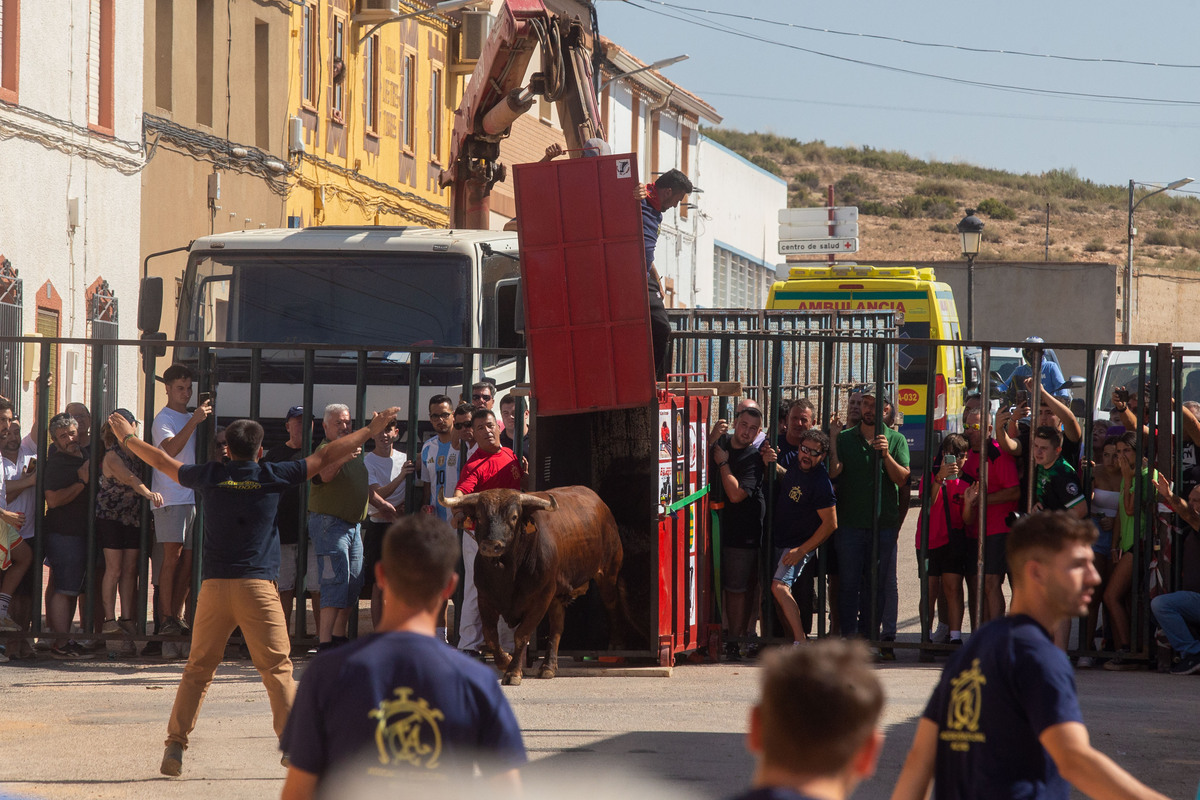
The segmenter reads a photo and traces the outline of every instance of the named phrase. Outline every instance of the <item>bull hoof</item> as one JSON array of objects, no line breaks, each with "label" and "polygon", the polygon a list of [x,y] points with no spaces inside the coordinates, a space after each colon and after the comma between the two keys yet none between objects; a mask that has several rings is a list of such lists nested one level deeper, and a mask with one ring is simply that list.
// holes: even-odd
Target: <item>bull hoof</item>
[{"label": "bull hoof", "polygon": [[537,678],[542,679],[550,679],[555,677],[557,673],[556,667],[555,669],[544,664],[539,670]]},{"label": "bull hoof", "polygon": [[506,685],[517,686],[521,684],[522,679],[522,675],[520,671],[514,672],[506,672],[501,680],[502,685]]}]

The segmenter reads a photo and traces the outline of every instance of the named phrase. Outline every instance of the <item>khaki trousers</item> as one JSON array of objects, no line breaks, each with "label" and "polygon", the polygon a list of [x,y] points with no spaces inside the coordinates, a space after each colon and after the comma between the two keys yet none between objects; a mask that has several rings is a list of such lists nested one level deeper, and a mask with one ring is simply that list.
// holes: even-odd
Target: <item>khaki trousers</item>
[{"label": "khaki trousers", "polygon": [[207,579],[202,582],[195,613],[190,655],[178,688],[168,725],[167,743],[178,742],[186,748],[189,735],[196,725],[201,705],[233,630],[240,626],[254,665],[261,675],[269,697],[276,736],[282,735],[295,695],[287,627],[275,582],[263,579]]}]

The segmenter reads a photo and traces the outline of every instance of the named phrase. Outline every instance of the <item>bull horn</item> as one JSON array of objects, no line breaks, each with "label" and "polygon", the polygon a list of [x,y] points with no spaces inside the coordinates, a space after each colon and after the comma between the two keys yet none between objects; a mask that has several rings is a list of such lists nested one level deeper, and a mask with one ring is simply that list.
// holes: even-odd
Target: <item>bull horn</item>
[{"label": "bull horn", "polygon": [[547,511],[556,511],[558,506],[552,494],[547,498],[540,497],[530,494],[523,493],[519,495],[519,500],[523,508]]},{"label": "bull horn", "polygon": [[468,504],[473,505],[475,500],[468,495],[465,495],[461,497],[449,497],[441,500],[441,504],[448,509],[454,509],[465,503]]}]

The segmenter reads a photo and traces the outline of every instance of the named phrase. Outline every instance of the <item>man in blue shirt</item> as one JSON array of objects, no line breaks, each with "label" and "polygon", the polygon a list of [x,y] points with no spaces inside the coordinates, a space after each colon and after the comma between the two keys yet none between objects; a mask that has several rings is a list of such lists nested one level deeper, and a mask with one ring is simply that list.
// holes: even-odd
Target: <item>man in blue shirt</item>
[{"label": "man in blue shirt", "polygon": [[[1070,403],[1071,397],[1070,389],[1063,388],[1065,379],[1059,365],[1043,351],[1040,367],[1040,382],[1048,392],[1066,403]],[[1023,362],[1017,366],[1006,382],[1001,382],[997,388],[1003,393],[1008,394],[1024,387],[1024,380],[1032,376],[1033,349],[1027,347],[1022,350]],[[1025,338],[1027,344],[1043,344],[1043,338],[1035,336]]]},{"label": "man in blue shirt", "polygon": [[282,796],[285,800],[311,800],[320,786],[324,796],[337,796],[337,789],[328,785],[335,774],[351,781],[378,781],[380,795],[409,796],[424,794],[413,782],[471,778],[476,767],[494,784],[507,789],[519,789],[519,768],[527,761],[519,726],[492,669],[455,650],[434,636],[443,603],[454,593],[459,578],[455,572],[460,550],[455,531],[434,515],[412,515],[394,524],[384,537],[382,557],[374,570],[383,594],[383,614],[378,633],[319,655],[305,671],[281,745],[291,761]]},{"label": "man in blue shirt", "polygon": [[823,462],[829,449],[829,438],[822,432],[814,428],[804,431],[796,449],[797,456],[787,469],[778,487],[773,527],[774,557],[775,570],[771,585],[772,593],[792,634],[794,642],[805,642],[811,625],[814,570],[809,570],[815,550],[832,535],[837,526],[836,500],[832,484]]},{"label": "man in blue shirt", "polygon": [[771,650],[763,660],[761,698],[751,711],[747,748],[756,759],[752,790],[737,796],[736,800],[846,800],[860,782],[872,776],[884,740],[878,724],[884,701],[883,690],[862,643],[827,638],[811,645]]},{"label": "man in blue shirt", "polygon": [[891,800],[916,800],[926,797],[932,780],[935,800],[1033,798],[1069,798],[1071,785],[1093,798],[1146,798],[1166,800],[1091,746],[1078,703],[1072,667],[1064,652],[1053,645],[1050,634],[1064,620],[1086,614],[1094,588],[1100,583],[1091,548],[1097,533],[1090,523],[1059,511],[1033,513],[1013,526],[1007,538],[1007,558],[1012,577],[1012,600],[1008,615],[986,624],[949,661],[921,719]]},{"label": "man in blue shirt", "polygon": [[659,176],[655,182],[646,186],[646,194],[641,205],[651,324],[656,380],[665,381],[667,353],[670,335],[670,324],[663,300],[665,294],[658,272],[655,267],[655,252],[663,215],[667,211],[679,205],[694,189],[689,179],[679,169],[671,169]]},{"label": "man in blue shirt", "polygon": [[203,501],[204,517],[203,580],[197,600],[190,655],[182,677],[168,724],[168,734],[160,772],[175,777],[182,772],[182,754],[198,718],[200,707],[233,629],[240,626],[256,670],[260,672],[270,700],[276,736],[282,736],[295,694],[287,626],[275,582],[280,567],[280,547],[276,519],[281,492],[326,468],[345,463],[366,440],[379,434],[396,415],[397,407],[375,415],[370,425],[343,437],[302,460],[261,464],[263,428],[253,420],[236,420],[225,429],[231,461],[185,466],[164,452],[136,438],[132,425],[118,412],[108,418],[114,434],[125,448],[173,481],[196,492]]}]

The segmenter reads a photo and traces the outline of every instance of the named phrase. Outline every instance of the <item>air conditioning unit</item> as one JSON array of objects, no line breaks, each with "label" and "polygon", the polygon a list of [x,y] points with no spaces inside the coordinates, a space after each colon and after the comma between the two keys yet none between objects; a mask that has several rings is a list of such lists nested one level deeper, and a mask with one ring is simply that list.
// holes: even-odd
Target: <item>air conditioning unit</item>
[{"label": "air conditioning unit", "polygon": [[384,21],[400,14],[399,0],[356,0],[355,9],[353,20],[357,23],[372,24]]},{"label": "air conditioning unit", "polygon": [[293,155],[305,153],[306,151],[304,140],[304,131],[302,119],[296,116],[290,116],[288,122],[289,146],[289,154]]},{"label": "air conditioning unit", "polygon": [[487,10],[467,10],[462,13],[462,44],[460,52],[460,61],[477,61],[481,56],[491,30],[492,17]]}]

